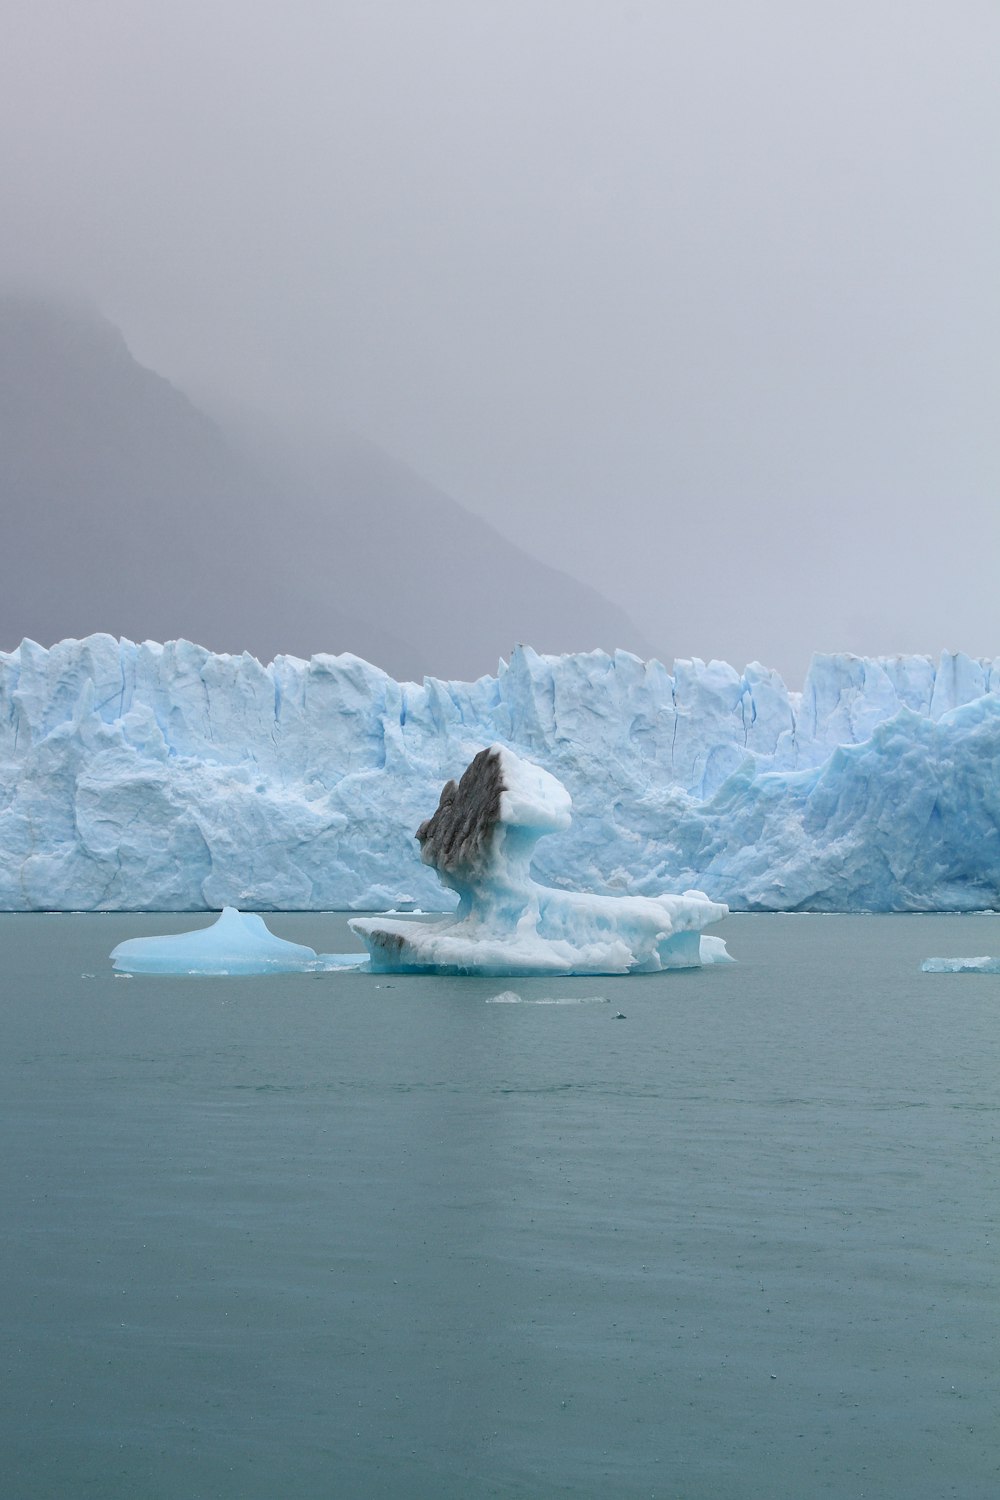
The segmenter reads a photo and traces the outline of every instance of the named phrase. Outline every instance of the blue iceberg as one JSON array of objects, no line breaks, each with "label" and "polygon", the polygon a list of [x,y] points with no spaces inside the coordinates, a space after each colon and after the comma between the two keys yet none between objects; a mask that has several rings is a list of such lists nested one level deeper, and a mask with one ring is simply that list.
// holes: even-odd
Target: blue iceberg
[{"label": "blue iceberg", "polygon": [[120,943],[110,954],[116,970],[131,974],[182,974],[204,976],[248,975],[287,972],[317,972],[364,963],[364,955],[319,955],[310,947],[284,940],[271,933],[260,916],[226,907],[212,926],[185,933],[132,939]]},{"label": "blue iceberg", "polygon": [[1000,974],[1000,958],[987,955],[971,957],[931,957],[923,961],[921,968],[922,972],[935,973],[979,973]]},{"label": "blue iceberg", "polygon": [[459,782],[446,783],[436,812],[416,831],[422,859],[459,898],[458,911],[436,922],[356,917],[349,925],[368,947],[373,971],[491,975],[609,975],[692,967],[729,960],[722,938],[702,938],[702,928],[726,916],[727,908],[697,891],[651,897],[577,893],[540,885],[529,873],[535,846],[542,834],[565,832],[571,821],[571,798],[557,778],[497,743],[475,755]]}]

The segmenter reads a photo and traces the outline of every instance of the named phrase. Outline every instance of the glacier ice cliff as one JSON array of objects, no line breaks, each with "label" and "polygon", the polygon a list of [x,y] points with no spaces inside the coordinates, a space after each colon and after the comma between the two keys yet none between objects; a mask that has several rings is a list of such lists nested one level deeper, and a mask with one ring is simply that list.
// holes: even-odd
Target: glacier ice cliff
[{"label": "glacier ice cliff", "polygon": [[409,899],[428,909],[441,905],[437,877],[421,862],[412,834],[441,789],[483,747],[499,742],[540,765],[574,791],[574,822],[541,842],[533,868],[547,885],[642,895],[694,887],[736,910],[972,910],[1000,905],[1000,659],[816,656],[800,695],[764,667],[678,660],[671,669],[621,652],[544,657],[519,647],[495,675],[472,682],[399,683],[355,656],[279,657],[267,667],[250,656],[216,655],[187,642],[137,644],[97,635],[45,649],[30,641],[0,656],[0,909],[383,909]]},{"label": "glacier ice cliff", "polygon": [[571,892],[543,886],[533,879],[529,870],[539,837],[570,828],[571,798],[557,778],[503,746],[494,744],[475,755],[459,781],[450,780],[442,791],[437,811],[416,830],[422,859],[459,898],[458,912],[431,923],[414,919],[356,918],[349,925],[366,946],[375,972],[479,973],[488,975],[617,974],[689,967],[730,960],[722,938],[701,938],[702,928],[725,917],[727,908],[694,891],[656,897]]}]

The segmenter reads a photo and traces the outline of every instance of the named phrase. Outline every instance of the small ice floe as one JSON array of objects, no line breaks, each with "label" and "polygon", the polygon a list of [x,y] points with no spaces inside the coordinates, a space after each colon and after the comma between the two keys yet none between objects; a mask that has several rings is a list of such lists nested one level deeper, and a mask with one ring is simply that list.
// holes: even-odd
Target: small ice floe
[{"label": "small ice floe", "polygon": [[921,968],[922,972],[935,973],[1000,973],[1000,958],[986,955],[973,957],[931,957],[923,961]]},{"label": "small ice floe", "polygon": [[332,969],[368,966],[365,954],[320,955],[310,947],[281,939],[271,933],[259,915],[225,907],[212,926],[185,933],[133,939],[122,942],[110,953],[113,966],[123,974],[173,974],[223,977],[284,972],[324,972]]},{"label": "small ice floe", "polygon": [[557,1006],[582,1005],[596,1003],[608,1003],[606,996],[558,997],[533,997],[525,998],[513,991],[505,991],[487,999],[486,1004],[519,1004]]}]

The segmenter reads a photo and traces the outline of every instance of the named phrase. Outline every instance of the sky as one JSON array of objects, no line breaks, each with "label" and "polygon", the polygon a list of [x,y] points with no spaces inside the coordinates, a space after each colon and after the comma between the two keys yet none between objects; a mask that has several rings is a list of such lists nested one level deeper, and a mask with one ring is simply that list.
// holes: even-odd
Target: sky
[{"label": "sky", "polygon": [[357,432],[387,448],[536,555],[596,585],[626,608],[660,655],[765,661],[798,686],[813,650],[1000,653],[1000,7],[992,0],[651,0],[282,0],[0,0],[0,275],[85,294],[121,327],[137,357],[204,400],[262,414],[300,433]]}]

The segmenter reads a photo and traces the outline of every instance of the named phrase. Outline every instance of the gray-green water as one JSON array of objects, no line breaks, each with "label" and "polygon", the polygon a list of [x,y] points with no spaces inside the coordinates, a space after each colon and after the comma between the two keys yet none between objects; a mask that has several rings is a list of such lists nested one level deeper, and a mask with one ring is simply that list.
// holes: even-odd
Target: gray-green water
[{"label": "gray-green water", "polygon": [[[1000,952],[1000,918],[732,917],[722,928],[740,966],[622,980],[506,981],[332,975],[219,980],[113,978],[106,955],[121,938],[185,925],[178,917],[1,916],[2,1496],[116,1500],[460,1500],[470,1497],[670,1497],[674,1500],[806,1500],[812,1496],[994,1500],[1000,1492],[997,1233],[1000,977],[920,974],[928,954]],[[329,951],[347,946],[341,917],[269,918],[278,933]],[[503,989],[529,1000],[607,998],[607,1004],[488,1004]]]}]

